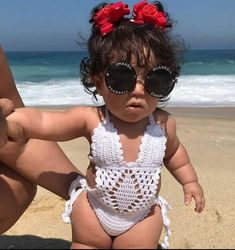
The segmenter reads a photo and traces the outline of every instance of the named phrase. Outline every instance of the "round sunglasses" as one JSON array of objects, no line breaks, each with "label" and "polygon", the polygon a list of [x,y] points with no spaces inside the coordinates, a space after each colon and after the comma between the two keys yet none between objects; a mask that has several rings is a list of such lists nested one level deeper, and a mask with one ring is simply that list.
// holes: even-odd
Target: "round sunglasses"
[{"label": "round sunglasses", "polygon": [[[136,85],[137,75],[135,70],[131,64],[124,62],[118,62],[109,66],[108,70],[105,74],[105,80],[107,88],[113,93],[119,95],[124,95],[134,90]],[[152,69],[147,73],[144,86],[146,91],[152,96],[158,98],[163,98],[169,95],[173,89],[177,80],[174,76],[172,71],[168,67],[160,65]]]}]

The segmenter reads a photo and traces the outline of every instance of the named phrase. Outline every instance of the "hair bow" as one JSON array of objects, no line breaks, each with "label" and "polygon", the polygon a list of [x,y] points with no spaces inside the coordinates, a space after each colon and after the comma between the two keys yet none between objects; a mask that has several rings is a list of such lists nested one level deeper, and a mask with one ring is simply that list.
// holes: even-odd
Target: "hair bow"
[{"label": "hair bow", "polygon": [[129,15],[130,13],[130,11],[127,4],[125,4],[122,2],[116,2],[118,3],[110,4],[106,5],[105,7],[101,9],[95,14],[94,18],[95,26],[100,29],[101,33],[102,37],[103,36],[112,31],[114,27],[113,28],[114,23],[115,23],[121,20],[125,15]]}]

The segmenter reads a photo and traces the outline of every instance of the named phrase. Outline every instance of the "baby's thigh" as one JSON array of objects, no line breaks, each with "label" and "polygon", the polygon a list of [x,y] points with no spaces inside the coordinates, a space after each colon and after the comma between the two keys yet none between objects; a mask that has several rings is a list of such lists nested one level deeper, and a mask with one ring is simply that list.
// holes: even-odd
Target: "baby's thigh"
[{"label": "baby's thigh", "polygon": [[73,210],[71,215],[72,233],[72,242],[73,240],[72,247],[73,249],[77,248],[83,249],[86,247],[103,249],[106,248],[110,249],[112,245],[112,241],[110,236],[105,232],[97,218],[87,198],[87,193],[83,192],[76,200],[73,206]]},{"label": "baby's thigh", "polygon": [[153,206],[148,216],[143,220],[134,225],[133,227],[124,233],[114,239],[112,247],[114,249],[128,249],[132,248],[147,249],[156,249],[160,238],[163,226],[163,222],[161,212],[161,210],[159,206],[155,205],[156,206]]}]

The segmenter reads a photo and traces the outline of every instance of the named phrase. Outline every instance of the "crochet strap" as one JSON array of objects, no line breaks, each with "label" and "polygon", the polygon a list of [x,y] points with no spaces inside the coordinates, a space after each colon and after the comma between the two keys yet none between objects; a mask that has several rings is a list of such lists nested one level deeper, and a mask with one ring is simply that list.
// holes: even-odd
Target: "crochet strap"
[{"label": "crochet strap", "polygon": [[105,121],[109,123],[110,121],[109,111],[108,110],[106,106],[105,107]]},{"label": "crochet strap", "polygon": [[152,125],[156,125],[154,117],[152,113],[148,116],[150,124]]}]

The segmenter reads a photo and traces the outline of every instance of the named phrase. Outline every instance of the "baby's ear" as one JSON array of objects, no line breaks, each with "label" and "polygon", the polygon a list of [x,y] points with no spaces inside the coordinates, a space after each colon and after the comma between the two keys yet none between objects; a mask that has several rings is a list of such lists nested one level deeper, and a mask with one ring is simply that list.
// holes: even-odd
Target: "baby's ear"
[{"label": "baby's ear", "polygon": [[97,91],[100,96],[102,96],[103,90],[102,92],[103,86],[103,78],[101,76],[95,75],[97,76],[93,76],[93,82],[95,85]]}]

